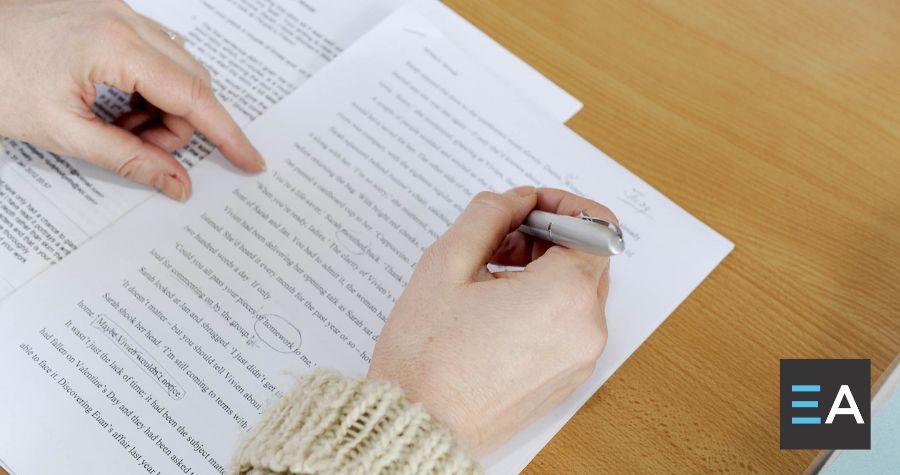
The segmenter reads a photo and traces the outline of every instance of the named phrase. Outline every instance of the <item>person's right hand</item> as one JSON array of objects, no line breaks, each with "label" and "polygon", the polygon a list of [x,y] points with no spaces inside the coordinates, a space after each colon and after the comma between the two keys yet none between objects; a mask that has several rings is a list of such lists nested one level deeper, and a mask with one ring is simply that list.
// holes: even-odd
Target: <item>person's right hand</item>
[{"label": "person's right hand", "polygon": [[[116,172],[134,181],[155,187],[174,199],[184,200],[191,194],[191,181],[185,169],[169,154],[185,145],[196,130],[201,131],[236,167],[252,172],[265,169],[262,158],[213,94],[209,72],[184,49],[182,41],[170,39],[165,27],[136,13],[121,0],[67,1],[6,0],[0,4],[0,135],[26,141],[59,154],[81,158]],[[115,124],[104,123],[92,111],[96,84],[105,84],[129,93],[136,93],[152,106],[123,117]]]},{"label": "person's right hand", "polygon": [[[567,397],[591,375],[607,339],[604,309],[608,288],[608,259],[554,245],[517,232],[517,228],[533,208],[576,217],[581,213],[615,222],[613,214],[599,203],[558,190],[524,187],[502,194],[480,193],[441,239],[431,246],[420,261],[409,284],[393,310],[377,342],[369,372],[369,378],[397,382],[410,400],[422,403],[433,417],[444,424],[477,455],[485,455]],[[525,266],[525,271],[493,274],[485,267],[490,262],[503,265]]]}]

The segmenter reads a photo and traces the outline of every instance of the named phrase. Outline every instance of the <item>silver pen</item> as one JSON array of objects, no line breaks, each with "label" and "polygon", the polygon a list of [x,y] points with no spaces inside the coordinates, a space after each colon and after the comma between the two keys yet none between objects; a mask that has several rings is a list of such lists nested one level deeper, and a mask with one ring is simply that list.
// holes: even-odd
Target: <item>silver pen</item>
[{"label": "silver pen", "polygon": [[566,216],[538,210],[534,210],[529,214],[524,222],[519,228],[520,232],[566,247],[597,255],[609,256],[618,254],[624,251],[625,245],[621,229],[614,223],[597,218],[591,217],[583,213],[578,217]]}]

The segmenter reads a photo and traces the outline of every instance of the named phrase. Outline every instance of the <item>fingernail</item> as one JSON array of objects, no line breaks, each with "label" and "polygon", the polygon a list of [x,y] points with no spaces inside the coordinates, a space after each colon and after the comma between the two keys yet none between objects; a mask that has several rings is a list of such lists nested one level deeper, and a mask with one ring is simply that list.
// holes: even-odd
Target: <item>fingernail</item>
[{"label": "fingernail", "polygon": [[188,195],[186,186],[181,181],[174,177],[166,175],[157,181],[156,188],[169,197],[182,203],[186,202]]},{"label": "fingernail", "polygon": [[512,189],[510,191],[521,197],[528,197],[536,193],[535,187],[531,186],[521,186]]},{"label": "fingernail", "polygon": [[181,189],[180,194],[178,201],[182,203],[186,202],[188,197],[186,188],[183,184],[179,182],[179,185]]},{"label": "fingernail", "polygon": [[256,154],[256,158],[257,166],[259,171],[262,172],[267,170],[267,166],[265,161],[260,153],[255,149],[254,150]]}]

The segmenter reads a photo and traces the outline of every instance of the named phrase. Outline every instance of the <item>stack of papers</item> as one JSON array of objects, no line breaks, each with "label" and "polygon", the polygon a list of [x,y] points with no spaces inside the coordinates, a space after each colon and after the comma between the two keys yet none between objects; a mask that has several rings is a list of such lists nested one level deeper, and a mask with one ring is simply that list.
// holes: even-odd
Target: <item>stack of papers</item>
[{"label": "stack of papers", "polygon": [[[239,174],[216,152],[198,164],[206,146],[197,139],[182,155],[192,166],[195,195],[186,205],[131,187],[85,165],[65,161],[104,198],[116,197],[102,217],[85,203],[58,204],[52,193],[64,194],[61,173],[41,164],[37,150],[12,142],[11,154],[29,154],[0,169],[5,184],[32,203],[30,212],[78,223],[78,239],[69,236],[71,252],[35,278],[2,269],[10,287],[22,287],[0,303],[0,365],[9,384],[0,389],[0,416],[8,429],[0,436],[0,459],[16,473],[223,473],[239,441],[297,375],[322,366],[363,378],[378,334],[423,250],[441,234],[475,193],[526,184],[564,188],[611,206],[626,233],[627,253],[613,259],[607,312],[610,340],[593,376],[571,398],[482,461],[490,474],[519,472],[565,423],[732,249],[732,244],[562,125],[581,105],[437,2],[417,1],[399,6],[376,2],[295,2],[234,0],[213,6],[206,2],[179,2],[179,11],[153,1],[134,6],[184,32],[198,56],[213,69],[228,107],[246,122],[249,137],[267,159],[269,171],[256,177]],[[241,91],[242,80],[271,86],[272,95]],[[245,52],[254,69],[233,65]],[[44,190],[31,186],[40,179],[51,184]],[[261,13],[262,4],[283,14]]]}]

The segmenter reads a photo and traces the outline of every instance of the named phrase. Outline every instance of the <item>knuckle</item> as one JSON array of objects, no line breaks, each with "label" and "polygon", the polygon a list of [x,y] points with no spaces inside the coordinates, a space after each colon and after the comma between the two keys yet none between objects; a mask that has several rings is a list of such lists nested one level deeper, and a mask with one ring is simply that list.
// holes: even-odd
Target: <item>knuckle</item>
[{"label": "knuckle", "polygon": [[124,43],[130,43],[136,40],[137,35],[133,28],[123,19],[121,15],[113,13],[108,13],[98,20],[96,28],[96,33],[98,41],[102,46],[109,47],[119,47]]},{"label": "knuckle", "polygon": [[[139,181],[138,178],[145,176],[144,169],[146,165],[146,161],[142,159],[136,154],[134,154],[122,162],[115,170],[117,174],[131,181]],[[149,183],[147,184],[155,185],[155,183]]]},{"label": "knuckle", "polygon": [[499,199],[501,197],[498,194],[490,191],[480,191],[473,197],[472,201],[482,203],[493,203],[493,200]]},{"label": "knuckle", "polygon": [[502,196],[496,193],[488,191],[481,191],[473,197],[472,204],[476,206],[481,206],[489,209],[493,209],[505,213],[506,209],[505,202]]},{"label": "knuckle", "polygon": [[128,179],[132,179],[136,175],[137,171],[140,167],[140,164],[136,157],[133,157],[128,159],[118,166],[115,171],[119,175]]},{"label": "knuckle", "polygon": [[134,10],[128,5],[128,3],[122,0],[104,0],[105,7],[112,11],[123,14],[135,14]]},{"label": "knuckle", "polygon": [[190,95],[191,104],[200,108],[207,106],[213,98],[211,80],[211,76],[207,73],[206,75],[200,74],[192,76],[191,81],[191,90]]},{"label": "knuckle", "polygon": [[87,55],[86,59],[100,67],[116,71],[116,64],[124,58],[132,58],[139,49],[142,42],[138,34],[121,16],[113,13],[107,13],[96,21],[96,27],[92,29],[83,54]]}]

